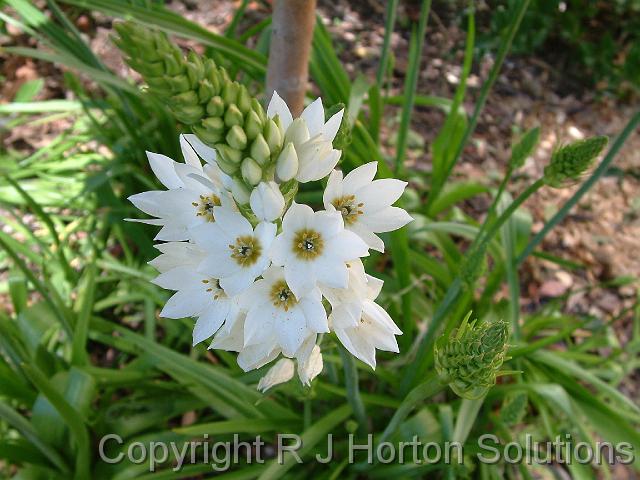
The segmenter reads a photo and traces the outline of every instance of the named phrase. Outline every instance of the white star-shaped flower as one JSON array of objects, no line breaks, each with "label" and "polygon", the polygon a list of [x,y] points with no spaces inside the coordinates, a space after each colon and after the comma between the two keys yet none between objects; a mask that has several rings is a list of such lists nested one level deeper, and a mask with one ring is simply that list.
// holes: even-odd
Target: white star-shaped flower
[{"label": "white star-shaped flower", "polygon": [[323,197],[323,203],[327,210],[335,209],[341,213],[344,220],[345,228],[358,234],[367,244],[370,248],[384,252],[384,242],[375,234],[397,230],[414,219],[402,208],[391,206],[403,193],[407,183],[396,179],[384,179],[374,180],[377,168],[377,162],[370,162],[351,171],[344,178],[341,171],[335,170],[331,173]]},{"label": "white star-shaped flower", "polygon": [[323,293],[332,306],[332,311],[329,319],[332,329],[346,349],[352,354],[375,369],[376,363],[375,353],[376,349],[398,353],[399,350],[395,336],[403,334],[385,310],[373,301],[378,297],[383,284],[382,281],[365,273],[362,262],[357,261],[349,263],[349,288],[345,290],[322,288]]},{"label": "white star-shaped flower", "polygon": [[[213,207],[222,205],[230,209],[236,208],[232,197],[226,189],[230,181],[229,177],[224,174],[215,163],[215,152],[199,142],[195,136],[180,135],[180,142],[185,163],[176,162],[164,155],[146,152],[151,168],[156,176],[168,190],[149,191],[130,196],[129,200],[141,211],[157,218],[144,220],[132,219],[138,222],[163,226],[154,239],[166,241],[190,240],[190,229],[200,224],[215,221],[212,212]],[[197,146],[199,152],[207,162],[204,168],[199,158],[187,139]]]},{"label": "white star-shaped flower", "polygon": [[235,296],[250,286],[253,282],[267,267],[269,263],[268,253],[276,234],[276,224],[265,222],[259,223],[254,230],[249,221],[239,213],[223,207],[213,207],[212,214],[217,221],[201,224],[192,230],[193,237],[197,245],[206,251],[206,258],[200,263],[198,270],[220,280],[220,284],[226,293],[231,296]]},{"label": "white star-shaped flower", "polygon": [[326,177],[340,160],[341,151],[333,148],[332,143],[341,125],[344,110],[339,111],[325,122],[324,109],[320,97],[305,108],[300,117],[294,120],[288,107],[282,98],[275,91],[267,108],[267,115],[271,118],[278,114],[283,129],[284,139],[284,147],[277,163],[277,173],[279,180],[284,181],[294,178],[302,183],[320,179]]},{"label": "white star-shaped flower", "polygon": [[334,288],[346,288],[348,284],[348,274],[345,262],[369,255],[367,245],[354,233],[344,229],[342,217],[339,212],[315,212],[307,205],[293,203],[284,216],[282,224],[283,232],[276,237],[270,253],[273,264],[284,267],[286,281],[295,295],[299,297],[316,288],[318,282]]},{"label": "white star-shaped flower", "polygon": [[204,275],[196,270],[198,264],[204,259],[206,254],[195,245],[185,242],[171,242],[155,246],[163,253],[150,263],[162,273],[152,281],[157,285],[176,292],[166,303],[160,314],[164,318],[198,317],[193,332],[193,346],[214,335],[227,320],[233,321],[241,313],[237,298],[229,297],[221,288],[217,279]]},{"label": "white star-shaped flower", "polygon": [[329,331],[326,312],[322,302],[322,297],[319,289],[313,289],[305,295],[299,297],[295,296],[285,279],[284,269],[272,266],[263,273],[263,279],[256,281],[242,297],[242,306],[248,311],[244,326],[244,347],[260,344],[269,344],[276,348],[281,349],[283,354],[288,357],[293,357],[306,339],[314,333],[325,333]]}]

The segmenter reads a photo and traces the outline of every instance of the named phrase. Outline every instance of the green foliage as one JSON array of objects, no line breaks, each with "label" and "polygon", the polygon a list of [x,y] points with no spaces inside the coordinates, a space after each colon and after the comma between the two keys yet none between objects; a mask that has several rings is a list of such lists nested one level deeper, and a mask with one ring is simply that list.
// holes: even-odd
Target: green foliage
[{"label": "green foliage", "polygon": [[553,152],[550,163],[544,168],[544,177],[547,184],[553,187],[558,188],[567,183],[577,181],[593,164],[596,159],[608,142],[608,138],[604,136],[600,136],[574,142],[565,146],[558,148]]},{"label": "green foliage", "polygon": [[[621,92],[631,87],[637,92],[640,87],[640,2],[636,0],[615,0],[611,1],[591,0],[532,0],[531,5],[523,21],[520,35],[514,45],[514,52],[520,54],[531,54],[543,51],[557,51],[557,60],[568,67],[561,70],[576,72],[571,79]],[[493,47],[499,34],[510,24],[509,10],[516,2],[512,0],[505,2],[489,2],[491,12],[488,31],[481,36],[480,45],[486,48]]]},{"label": "green foliage", "polygon": [[[99,460],[97,441],[108,432],[122,436],[124,445],[111,444],[107,453],[114,457],[136,442],[174,441],[181,447],[207,433],[217,441],[249,440],[259,434],[267,444],[274,444],[278,433],[302,433],[304,465],[286,456],[283,465],[271,458],[264,464],[238,464],[221,478],[380,477],[384,476],[453,478],[464,473],[487,478],[517,478],[506,465],[487,466],[466,455],[461,465],[315,463],[314,454],[325,453],[326,433],[334,433],[335,452],[344,452],[346,434],[356,432],[356,443],[366,443],[365,433],[375,433],[375,440],[410,441],[414,434],[433,442],[458,441],[472,449],[481,433],[496,432],[504,443],[516,439],[521,428],[549,441],[569,429],[581,440],[627,441],[640,451],[640,411],[619,387],[638,367],[640,328],[634,328],[627,344],[618,343],[611,319],[564,315],[558,301],[524,314],[517,303],[517,269],[608,167],[625,140],[640,125],[640,113],[634,116],[591,177],[534,238],[521,205],[545,183],[541,178],[512,198],[505,190],[511,174],[531,152],[540,132],[534,128],[513,146],[511,165],[497,193],[484,181],[456,182],[449,176],[471,136],[512,41],[519,45],[518,26],[528,2],[514,2],[495,65],[470,119],[464,108],[464,80],[452,100],[421,95],[412,77],[399,97],[386,95],[384,65],[374,85],[363,78],[352,83],[322,22],[315,29],[310,72],[326,103],[347,105],[341,135],[344,171],[375,159],[382,178],[393,172],[380,145],[381,124],[399,104],[403,111],[398,138],[408,138],[413,106],[442,109],[448,116],[435,144],[433,175],[414,170],[399,153],[394,159],[412,188],[402,201],[416,219],[414,227],[393,234],[390,252],[370,257],[367,269],[387,282],[382,303],[404,329],[400,355],[379,354],[375,373],[358,362],[341,360],[336,337],[323,339],[324,371],[308,389],[290,382],[262,395],[254,388],[264,370],[244,374],[229,353],[190,347],[193,321],[156,318],[167,294],[150,283],[153,229],[121,221],[133,213],[126,196],[157,187],[145,163],[145,149],[177,158],[177,113],[185,124],[241,113],[242,123],[223,126],[224,139],[241,147],[240,125],[249,145],[249,116],[265,114],[253,100],[245,101],[253,80],[263,78],[266,57],[244,45],[254,36],[266,32],[267,20],[237,36],[242,8],[225,36],[214,34],[152,2],[66,0],[74,8],[63,11],[50,0],[51,18],[27,0],[6,0],[16,16],[9,21],[48,46],[46,50],[12,49],[12,53],[58,62],[72,71],[64,79],[78,100],[32,101],[42,82],[25,85],[14,102],[0,106],[4,128],[65,117],[74,125],[46,146],[26,157],[12,151],[0,151],[0,267],[9,273],[0,290],[10,307],[0,315],[0,476],[19,478],[192,478],[211,474],[210,464],[190,465],[174,473],[174,453],[151,474],[148,465],[125,460],[113,466]],[[137,22],[119,27],[127,35],[142,35],[146,49],[129,53],[150,88],[145,92],[110,72],[87,46],[65,15],[79,6]],[[606,141],[598,137],[555,150],[548,175],[574,175],[598,156]],[[212,49],[215,60],[183,54],[157,30],[198,41]],[[489,193],[494,199],[482,225],[459,208],[464,200]],[[415,28],[410,72],[420,71],[419,39],[424,33],[430,2],[424,2]],[[386,58],[398,2],[388,2]],[[470,71],[474,43],[472,27],[466,43],[463,73]],[[320,203],[322,186],[305,183],[304,198]],[[92,76],[100,91],[85,92],[77,76]],[[462,401],[443,386],[436,369],[457,394],[478,399]],[[223,101],[216,117],[206,109],[216,96]],[[495,300],[506,282],[510,288],[509,302]],[[611,475],[606,466],[594,466],[586,475]],[[484,322],[460,321],[472,308]],[[520,372],[495,382],[503,368]],[[526,465],[518,473],[527,479],[536,473]],[[511,317],[512,347],[507,341],[507,317]],[[212,89],[216,79],[232,87]],[[468,25],[474,25],[475,15],[469,10]],[[572,335],[580,328],[580,343]]]}]

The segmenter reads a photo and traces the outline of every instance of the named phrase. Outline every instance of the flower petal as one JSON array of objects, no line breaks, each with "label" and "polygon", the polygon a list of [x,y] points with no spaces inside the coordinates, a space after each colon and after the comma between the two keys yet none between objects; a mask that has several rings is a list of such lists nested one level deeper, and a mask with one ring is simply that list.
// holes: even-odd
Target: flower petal
[{"label": "flower petal", "polygon": [[343,109],[333,115],[325,124],[322,130],[323,135],[327,141],[333,142],[339,130],[343,117],[344,113],[344,109]]},{"label": "flower petal", "polygon": [[177,175],[174,168],[174,161],[170,158],[164,155],[146,151],[146,153],[151,169],[160,182],[169,189],[175,189],[180,188],[183,186],[181,181]]},{"label": "flower petal", "polygon": [[276,114],[279,115],[282,125],[285,131],[293,121],[292,115],[285,101],[280,97],[276,91],[274,91],[271,99],[268,106],[267,111],[267,116],[272,119]]},{"label": "flower petal", "polygon": [[323,132],[324,124],[324,110],[321,98],[319,97],[305,108],[302,113],[301,116],[306,122],[310,137],[314,137]]},{"label": "flower petal", "polygon": [[287,382],[293,378],[295,369],[294,362],[291,360],[286,358],[282,358],[272,367],[269,370],[260,380],[257,387],[258,391],[264,392],[276,385]]},{"label": "flower petal", "polygon": [[193,346],[213,336],[221,326],[229,312],[229,301],[223,301],[221,302],[215,302],[203,312],[196,322],[193,333]]},{"label": "flower petal", "polygon": [[343,188],[346,193],[353,194],[361,188],[371,183],[375,176],[378,166],[377,162],[373,161],[359,167],[353,170],[346,175],[343,182]]},{"label": "flower petal", "polygon": [[363,187],[357,191],[357,201],[364,203],[364,208],[365,213],[373,213],[391,205],[397,201],[403,193],[408,183],[395,179],[382,179],[373,181],[372,183]]},{"label": "flower petal", "polygon": [[365,215],[359,220],[361,222],[374,232],[378,233],[396,230],[404,226],[414,219],[403,209],[398,207],[387,207],[371,215]]},{"label": "flower petal", "polygon": [[324,307],[320,301],[315,301],[309,298],[302,298],[299,302],[299,306],[301,307],[305,317],[307,327],[312,331],[316,333],[327,333],[329,332],[327,315]]},{"label": "flower petal", "polygon": [[329,209],[332,205],[333,201],[342,197],[342,185],[343,175],[341,171],[337,170],[333,170],[329,175],[327,185],[324,191],[323,196],[323,202],[325,209]]}]

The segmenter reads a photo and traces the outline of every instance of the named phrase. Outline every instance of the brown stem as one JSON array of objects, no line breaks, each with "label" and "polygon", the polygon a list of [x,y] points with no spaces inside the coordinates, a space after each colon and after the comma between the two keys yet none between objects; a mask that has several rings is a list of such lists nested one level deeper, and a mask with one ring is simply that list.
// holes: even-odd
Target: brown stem
[{"label": "brown stem", "polygon": [[270,99],[274,89],[283,98],[289,107],[294,117],[298,117],[303,108],[308,76],[308,67],[315,17],[316,0],[275,0],[274,5],[270,51],[267,76],[267,98]]}]

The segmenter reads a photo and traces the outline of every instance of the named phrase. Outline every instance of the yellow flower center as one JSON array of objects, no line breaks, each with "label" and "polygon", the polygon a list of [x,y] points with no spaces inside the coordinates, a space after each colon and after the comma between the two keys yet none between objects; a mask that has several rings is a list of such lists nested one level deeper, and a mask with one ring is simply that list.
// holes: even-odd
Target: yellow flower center
[{"label": "yellow flower center", "polygon": [[324,245],[322,237],[318,232],[308,229],[303,229],[296,233],[293,240],[293,250],[298,258],[305,260],[313,260],[322,253]]},{"label": "yellow flower center", "polygon": [[204,195],[200,195],[200,200],[197,202],[192,202],[192,206],[196,207],[196,216],[200,216],[205,218],[209,222],[214,222],[215,220],[213,213],[213,208],[216,206],[221,206],[221,200],[216,194],[212,194],[207,196]]},{"label": "yellow flower center", "polygon": [[344,221],[346,225],[350,225],[356,222],[359,215],[363,214],[362,208],[365,204],[361,203],[356,203],[355,195],[346,195],[341,197],[337,198],[332,201],[333,206],[339,211],[341,212]]},{"label": "yellow flower center", "polygon": [[231,251],[231,256],[237,263],[243,267],[248,267],[254,264],[257,260],[262,252],[262,248],[258,240],[252,236],[241,236],[236,239],[235,244],[228,245]]},{"label": "yellow flower center", "polygon": [[212,293],[214,300],[218,300],[218,299],[226,297],[226,294],[222,288],[218,279],[203,279],[202,282],[203,284],[207,285],[206,291]]},{"label": "yellow flower center", "polygon": [[282,309],[286,312],[295,305],[298,303],[295,297],[284,280],[279,280],[281,281],[276,282],[272,287],[270,296],[274,306]]}]

